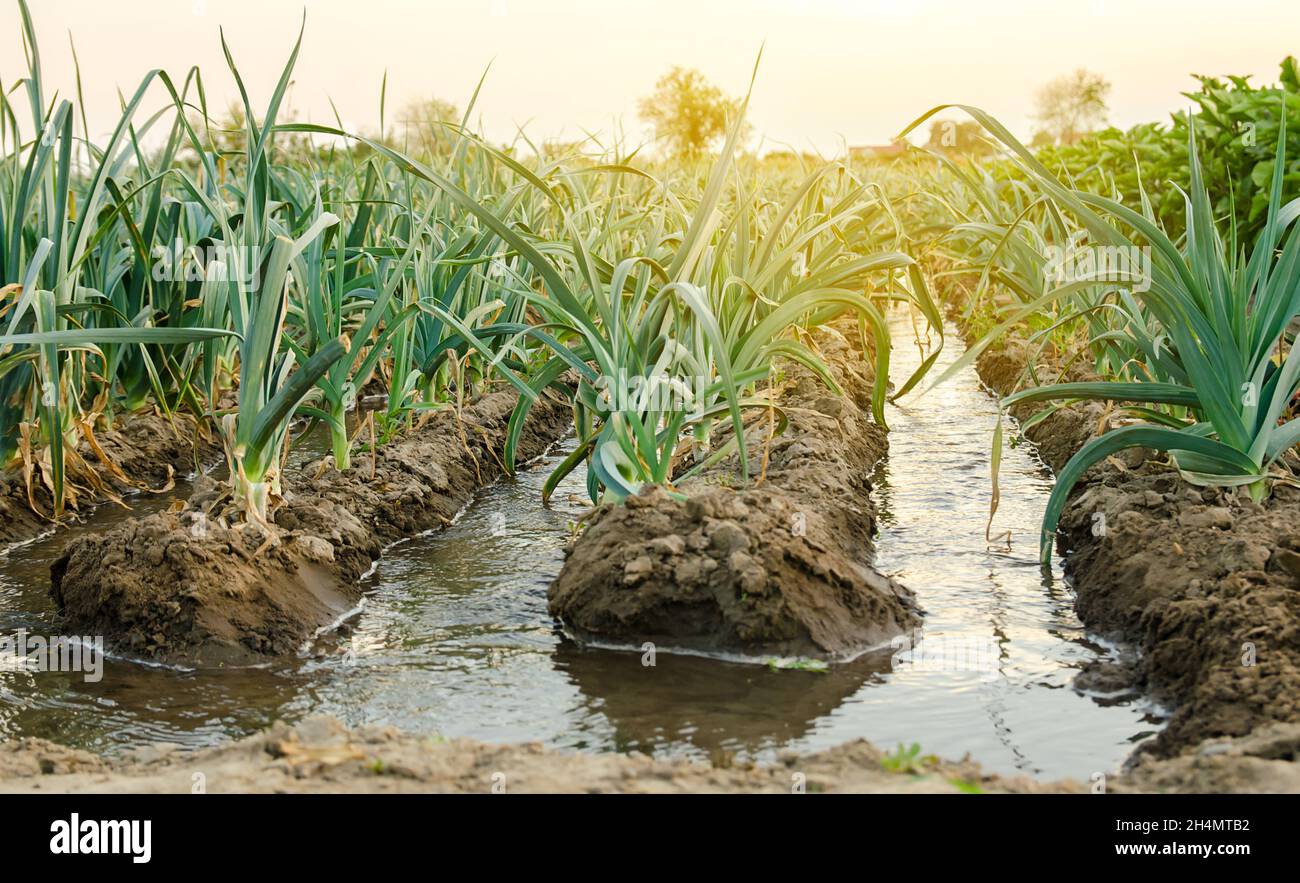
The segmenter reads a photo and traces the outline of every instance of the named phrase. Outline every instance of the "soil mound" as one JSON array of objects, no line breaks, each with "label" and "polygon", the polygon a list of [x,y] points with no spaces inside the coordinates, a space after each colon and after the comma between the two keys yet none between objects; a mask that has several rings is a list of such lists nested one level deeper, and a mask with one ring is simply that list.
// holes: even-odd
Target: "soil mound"
[{"label": "soil mound", "polygon": [[779,400],[790,421],[785,433],[765,444],[751,441],[751,475],[766,477],[744,488],[724,485],[737,470],[734,457],[678,488],[689,497],[681,502],[661,488],[650,488],[619,506],[602,507],[574,545],[549,594],[549,609],[580,639],[759,655],[841,659],[879,645],[920,623],[920,611],[910,590],[872,569],[874,518],[869,472],[886,449],[885,432],[869,418],[870,366],[842,335],[829,330],[819,340],[819,347],[846,395],[833,396],[801,366],[790,371]]},{"label": "soil mound", "polygon": [[[119,652],[188,665],[244,664],[295,651],[308,639],[355,608],[361,597],[356,582],[389,542],[446,525],[482,485],[503,474],[500,456],[515,393],[492,392],[457,414],[441,411],[410,436],[380,448],[377,459],[366,453],[355,456],[352,470],[340,474],[327,458],[285,475],[285,499],[273,516],[276,538],[272,543],[258,528],[222,516],[224,488],[202,481],[180,511],[160,513],[71,543],[52,567],[52,595],[70,628],[79,633],[102,635]],[[568,405],[544,396],[532,409],[518,447],[521,461],[537,456],[568,430]]]},{"label": "soil mound", "polygon": [[1242,736],[1271,721],[1300,721],[1300,492],[1282,487],[1262,506],[1227,490],[1188,487],[1176,474],[1151,464],[1136,474],[1106,469],[1079,490],[1061,521],[1061,537],[1068,551],[1068,571],[1076,590],[1076,610],[1089,627],[1124,638],[1139,649],[1135,672],[1138,685],[1176,709],[1165,729],[1143,749],[1167,757],[1211,737]]}]

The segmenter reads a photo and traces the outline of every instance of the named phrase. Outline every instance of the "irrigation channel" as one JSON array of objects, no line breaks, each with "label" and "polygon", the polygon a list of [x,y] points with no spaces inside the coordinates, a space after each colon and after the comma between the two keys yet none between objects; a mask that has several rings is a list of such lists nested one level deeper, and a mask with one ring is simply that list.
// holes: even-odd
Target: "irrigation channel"
[{"label": "irrigation channel", "polygon": [[[1046,577],[1037,564],[1036,532],[1052,478],[1025,443],[1005,450],[996,530],[1011,530],[1011,552],[986,542],[990,440],[997,407],[970,368],[935,390],[890,408],[890,453],[873,480],[882,522],[878,565],[916,591],[928,614],[916,648],[892,648],[822,672],[661,653],[651,668],[638,652],[579,648],[558,632],[546,609],[546,587],[560,569],[571,523],[585,507],[582,474],[571,475],[546,510],[540,503],[540,487],[562,447],[511,480],[486,488],[447,530],[390,548],[366,580],[368,595],[348,637],[325,636],[302,658],[260,668],[186,672],[109,657],[99,682],[86,682],[80,674],[0,670],[0,737],[37,736],[110,754],[154,742],[206,745],[323,711],[352,724],[386,723],[411,731],[505,742],[539,740],[555,748],[711,757],[726,755],[771,759],[780,750],[813,751],[864,736],[885,748],[919,741],[924,751],[955,758],[967,753],[993,771],[1082,779],[1117,768],[1136,742],[1158,728],[1151,708],[1137,698],[1088,696],[1071,687],[1080,665],[1113,651],[1085,635],[1058,567]],[[65,531],[0,558],[0,633],[53,633],[56,626],[48,595],[48,567],[71,535]],[[908,316],[895,313],[893,377],[906,377],[921,357]],[[102,528],[128,514],[105,507],[81,530]],[[951,328],[938,371],[957,358],[959,336]],[[139,498],[133,514],[165,506],[170,500]]]}]

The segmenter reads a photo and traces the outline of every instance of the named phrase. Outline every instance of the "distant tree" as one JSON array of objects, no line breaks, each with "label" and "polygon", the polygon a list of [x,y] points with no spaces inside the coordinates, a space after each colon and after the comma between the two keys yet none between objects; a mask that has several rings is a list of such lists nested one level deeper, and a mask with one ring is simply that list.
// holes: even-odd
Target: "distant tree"
[{"label": "distant tree", "polygon": [[454,104],[433,96],[410,100],[398,114],[394,134],[400,148],[417,151],[427,155],[433,155],[450,142],[451,131],[443,127],[443,123],[459,124],[461,120],[460,111]]},{"label": "distant tree", "polygon": [[1030,140],[1029,145],[1033,149],[1037,150],[1041,148],[1053,146],[1056,142],[1056,138],[1044,130],[1040,129],[1034,132]]},{"label": "distant tree", "polygon": [[978,158],[992,154],[993,147],[978,123],[970,120],[963,121],[937,120],[931,124],[926,147],[934,151],[971,158]]},{"label": "distant tree", "polygon": [[686,157],[696,157],[710,149],[727,131],[739,110],[739,102],[726,96],[719,88],[713,85],[697,70],[675,66],[658,81],[653,94],[641,100],[638,106],[639,116],[654,127],[656,136],[671,153]]},{"label": "distant tree", "polygon": [[243,107],[238,101],[230,101],[223,115],[214,109],[209,117],[205,117],[197,111],[190,112],[187,116],[189,124],[199,136],[206,149],[213,150],[220,154],[230,154],[242,151],[245,145],[247,128],[247,117]]},{"label": "distant tree", "polygon": [[[200,112],[188,113],[188,122],[199,137],[205,151],[213,151],[228,160],[243,154],[247,147],[248,121],[244,107],[238,101],[230,101],[223,115],[211,115],[205,118]],[[303,159],[313,157],[315,150],[310,137],[304,134],[276,132],[272,142],[273,147],[280,157]],[[276,122],[282,124],[297,121],[297,114],[290,108],[282,108]],[[188,154],[190,146],[185,143],[183,150]],[[264,124],[260,119],[255,122],[259,128]]]},{"label": "distant tree", "polygon": [[1035,135],[1036,143],[1073,144],[1105,122],[1107,111],[1106,100],[1112,85],[1102,76],[1081,68],[1071,73],[1057,78],[1040,89],[1036,97],[1037,111],[1035,115],[1038,125]]}]

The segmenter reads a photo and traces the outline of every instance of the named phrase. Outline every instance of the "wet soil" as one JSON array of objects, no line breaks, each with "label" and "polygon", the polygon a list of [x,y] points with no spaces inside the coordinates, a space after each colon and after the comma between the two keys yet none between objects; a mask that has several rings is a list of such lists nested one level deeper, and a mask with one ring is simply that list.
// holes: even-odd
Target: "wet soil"
[{"label": "wet soil", "polygon": [[[1280,487],[1263,506],[1223,490],[1190,488],[1176,474],[1151,464],[1132,474],[1110,469],[1081,488],[1063,517],[1061,535],[1069,554],[1069,572],[1075,584],[1079,616],[1094,629],[1121,636],[1140,650],[1133,675],[1141,688],[1176,707],[1172,719],[1147,749],[1161,756],[1171,756],[1208,738],[1245,735],[1272,721],[1300,721],[1300,492]],[[1098,513],[1105,518],[1104,534],[1097,531]]]},{"label": "wet soil", "polygon": [[1202,743],[1195,749],[1169,759],[1158,759],[1151,755],[1139,755],[1131,769],[1122,777],[1108,786],[1108,791],[1119,793],[1190,793],[1211,794],[1234,793],[1300,793],[1300,728],[1298,724],[1272,723],[1261,726],[1245,737],[1212,739]]},{"label": "wet soil", "polygon": [[[1076,486],[1060,522],[1059,543],[1076,596],[1076,611],[1090,629],[1119,639],[1136,648],[1136,657],[1119,666],[1094,666],[1079,677],[1087,685],[1139,690],[1173,707],[1173,716],[1156,738],[1143,744],[1132,760],[1143,784],[1159,791],[1180,782],[1216,791],[1232,774],[1249,777],[1259,770],[1252,741],[1276,722],[1300,722],[1300,491],[1280,484],[1262,505],[1233,490],[1198,488],[1184,482],[1165,454],[1134,448],[1093,467]],[[1113,423],[1100,403],[1074,403],[1025,431],[1052,469],[1059,469],[1082,445]],[[1030,349],[1013,335],[1002,348],[983,354],[976,367],[984,381],[999,395],[1014,391]],[[1245,747],[1226,752],[1219,741],[1208,756],[1205,741],[1246,736]],[[1191,754],[1166,770],[1143,760],[1144,753],[1161,759]],[[1042,405],[1023,405],[1011,410],[1018,419],[1029,419]],[[1274,769],[1278,782],[1298,783],[1295,771]],[[1089,379],[1077,367],[1062,379]]]},{"label": "wet soil", "polygon": [[[281,723],[254,737],[191,753],[169,743],[144,747],[106,758],[33,739],[13,739],[0,748],[0,791],[189,791],[194,771],[202,771],[212,791],[487,791],[500,782],[509,791],[790,791],[795,773],[804,774],[807,791],[839,791],[979,790],[1082,791],[1074,782],[1040,782],[987,776],[967,761],[947,763],[926,757],[912,773],[886,772],[883,754],[863,741],[809,755],[784,751],[768,752],[760,765],[733,756],[734,744],[708,752],[713,764],[585,754],[577,756],[534,745],[495,746],[458,740],[451,743],[423,734],[365,727],[345,732],[335,723],[307,720],[293,727]],[[1207,743],[1196,753],[1165,761],[1143,756],[1127,775],[1107,782],[1111,791],[1294,790],[1295,737],[1282,728],[1273,736],[1260,729],[1250,736]],[[565,646],[564,669],[605,708],[613,712],[620,690],[595,685],[598,673],[630,696],[648,691],[628,685],[628,676],[656,685],[664,696],[681,699],[673,667],[660,660],[665,679],[633,663],[634,674],[619,674],[596,663],[602,651]],[[1092,679],[1088,689],[1109,692],[1130,688],[1135,676],[1132,670],[1095,666],[1078,680]],[[830,680],[853,666],[837,666],[831,676],[800,672],[771,673],[772,678],[813,680],[807,695],[833,692]],[[770,744],[768,732],[747,701],[739,717],[754,722],[758,742]],[[683,664],[726,665],[717,661],[677,657]],[[699,723],[692,713],[682,726],[694,732]],[[216,496],[211,487],[195,493],[200,501]],[[915,735],[925,741],[930,730],[919,727]],[[237,677],[237,672],[219,672],[210,677]]]},{"label": "wet soil", "polygon": [[[95,432],[95,446],[83,441],[77,455],[103,485],[94,489],[74,468],[68,477],[74,486],[65,520],[74,521],[96,506],[107,503],[129,505],[132,494],[168,491],[175,479],[189,475],[219,460],[221,452],[219,441],[186,413],[167,418],[148,411],[122,417],[114,428]],[[30,489],[20,470],[0,474],[0,547],[31,540],[58,527],[52,519],[53,500],[49,489],[36,476]]]},{"label": "wet soil", "polygon": [[[801,788],[808,793],[1087,793],[1091,788],[1074,780],[1042,781],[1028,777],[989,774],[968,757],[955,762],[924,754],[904,762],[861,739],[813,754],[781,753],[774,763],[739,761],[720,751],[708,763],[634,755],[577,753],[548,749],[537,743],[502,745],[413,734],[387,726],[347,727],[330,716],[314,716],[292,726],[280,721],[254,736],[191,752],[168,742],[143,745],[122,756],[107,757],[32,737],[0,742],[0,793],[191,793],[198,782],[210,793],[785,793]],[[1242,738],[1212,740],[1177,758],[1161,760],[1146,755],[1121,776],[1106,780],[1107,793],[1300,793],[1300,725],[1274,723]]]},{"label": "wet soil", "polygon": [[34,738],[0,744],[0,792],[83,793],[192,793],[199,772],[207,792],[486,793],[672,793],[729,792],[954,793],[960,791],[1054,793],[1083,791],[1077,782],[1039,783],[1027,778],[986,775],[972,761],[949,762],[922,756],[900,768],[869,743],[859,740],[815,755],[785,755],[775,764],[733,763],[721,756],[710,764],[606,754],[577,754],[544,749],[540,744],[504,745],[414,736],[389,727],[367,726],[350,730],[331,717],[318,716],[292,726],[279,722],[263,733],[215,748],[186,753],[166,744],[143,747],[125,758],[108,759]]},{"label": "wet soil", "polygon": [[872,567],[875,514],[870,496],[872,467],[886,453],[886,430],[871,421],[869,410],[871,367],[861,350],[836,330],[827,330],[818,338],[818,347],[845,394],[833,395],[802,366],[785,365],[778,400],[790,423],[785,432],[769,439],[761,422],[748,432],[751,484],[738,487],[738,460],[734,456],[678,486],[685,502],[656,486],[617,505],[600,508],[576,542],[549,593],[549,610],[580,640],[761,656],[843,659],[882,645],[920,622],[920,608],[909,590]]},{"label": "wet soil", "polygon": [[[380,448],[377,457],[359,452],[347,473],[334,470],[330,457],[286,471],[284,499],[273,515],[274,537],[223,512],[224,488],[200,478],[188,503],[105,532],[76,538],[51,567],[51,592],[68,631],[103,636],[111,652],[189,666],[241,665],[296,652],[308,639],[343,620],[362,600],[357,581],[389,543],[447,525],[478,489],[502,474],[501,452],[516,393],[501,391],[487,394],[461,412],[441,411],[411,434]],[[520,461],[537,456],[568,430],[569,405],[547,395],[532,408],[517,447]]]}]

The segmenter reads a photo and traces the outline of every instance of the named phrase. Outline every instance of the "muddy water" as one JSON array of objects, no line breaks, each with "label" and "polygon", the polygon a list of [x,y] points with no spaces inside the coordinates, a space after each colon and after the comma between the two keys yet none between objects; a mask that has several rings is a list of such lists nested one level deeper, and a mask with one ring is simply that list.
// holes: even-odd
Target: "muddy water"
[{"label": "muddy water", "polygon": [[[929,614],[915,650],[876,654],[822,673],[661,654],[650,668],[638,653],[579,648],[559,634],[546,612],[546,586],[558,572],[571,523],[585,508],[582,475],[566,480],[549,509],[540,506],[540,487],[563,449],[483,492],[449,529],[392,547],[368,578],[365,606],[341,634],[324,635],[300,659],[256,669],[188,673],[110,657],[98,682],[79,674],[0,670],[0,737],[34,735],[109,752],[161,741],[203,746],[320,710],[351,723],[388,723],[409,730],[498,741],[538,740],[560,748],[711,757],[734,755],[770,759],[779,749],[814,750],[862,737],[886,746],[919,741],[925,751],[956,757],[968,752],[993,770],[1082,778],[1117,767],[1136,739],[1156,728],[1141,706],[1124,698],[1084,696],[1070,686],[1077,667],[1107,651],[1087,638],[1072,612],[1070,594],[1057,569],[1045,577],[1036,564],[1035,529],[1052,479],[1024,446],[1006,451],[998,529],[1012,531],[1011,552],[990,550],[983,535],[989,495],[988,444],[996,409],[970,370],[919,402],[890,408],[891,454],[874,476],[883,520],[879,564],[917,590]],[[66,540],[66,534],[12,552],[0,562],[0,634],[52,632],[54,614],[46,597],[48,565]],[[896,316],[894,380],[905,377],[920,357],[906,317]],[[146,512],[168,500],[139,500]],[[122,514],[106,510],[96,518],[101,524]]]},{"label": "muddy water", "polygon": [[[1071,686],[1080,666],[1113,651],[1087,634],[1073,611],[1073,596],[1056,559],[1047,574],[1038,563],[1039,524],[1054,479],[1027,441],[1021,441],[1008,417],[1000,476],[1000,503],[988,539],[986,529],[991,494],[990,451],[998,408],[971,367],[919,398],[914,393],[888,408],[891,450],[876,472],[876,499],[882,522],[876,565],[915,590],[926,610],[923,632],[914,639],[915,648],[878,688],[861,691],[838,712],[862,722],[863,735],[885,744],[919,740],[925,749],[948,757],[967,752],[992,769],[1085,779],[1115,769],[1139,741],[1160,728],[1156,710],[1136,697],[1083,695]],[[923,351],[904,312],[890,315],[894,346],[890,376],[898,383],[920,363]],[[960,335],[949,325],[946,348],[933,369],[936,377],[962,354]]]}]

